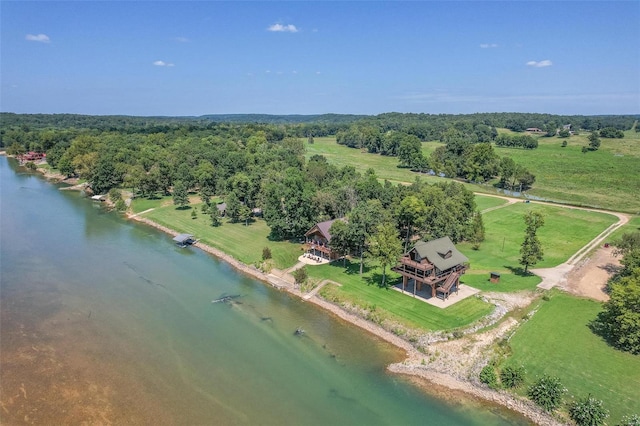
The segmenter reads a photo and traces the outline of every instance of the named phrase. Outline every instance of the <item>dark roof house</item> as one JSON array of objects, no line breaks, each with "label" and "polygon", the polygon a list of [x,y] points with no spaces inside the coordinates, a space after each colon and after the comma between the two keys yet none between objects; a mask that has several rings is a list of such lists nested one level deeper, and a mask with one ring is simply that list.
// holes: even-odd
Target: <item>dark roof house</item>
[{"label": "dark roof house", "polygon": [[426,259],[441,271],[446,270],[458,265],[468,262],[468,258],[458,251],[448,236],[437,239],[426,242],[424,241],[419,241],[412,250],[415,250],[416,254],[422,259]]},{"label": "dark roof house", "polygon": [[323,257],[332,260],[338,258],[338,255],[330,249],[331,234],[329,231],[333,223],[337,220],[346,220],[343,218],[331,220],[317,223],[305,233],[305,241],[306,251],[314,255]]},{"label": "dark roof house", "polygon": [[453,290],[458,291],[460,275],[464,273],[468,266],[468,258],[458,251],[449,237],[444,237],[429,241],[419,241],[412,249],[405,253],[393,270],[403,276],[402,286],[403,292],[408,284],[413,284],[413,294],[415,295],[422,290],[422,285],[430,286],[430,297],[434,297],[440,292],[445,299]]}]

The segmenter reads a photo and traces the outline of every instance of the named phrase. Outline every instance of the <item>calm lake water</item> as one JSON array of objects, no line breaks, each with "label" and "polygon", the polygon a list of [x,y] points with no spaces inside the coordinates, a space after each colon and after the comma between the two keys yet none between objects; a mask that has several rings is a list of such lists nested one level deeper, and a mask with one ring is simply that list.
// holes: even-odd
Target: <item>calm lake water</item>
[{"label": "calm lake water", "polygon": [[[384,366],[401,358],[403,354],[393,347],[311,305],[240,274],[227,265],[195,248],[180,249],[172,243],[171,237],[146,226],[124,220],[118,214],[107,212],[78,193],[64,190],[18,168],[13,161],[0,156],[1,248],[0,252],[2,351],[0,419],[6,424],[29,422],[44,424],[75,423],[164,424],[382,425],[433,425],[512,424],[522,420],[488,406],[449,403],[427,396],[403,377],[387,374]],[[231,303],[210,303],[221,295],[241,295]],[[293,334],[298,326],[307,331],[302,337]]]}]

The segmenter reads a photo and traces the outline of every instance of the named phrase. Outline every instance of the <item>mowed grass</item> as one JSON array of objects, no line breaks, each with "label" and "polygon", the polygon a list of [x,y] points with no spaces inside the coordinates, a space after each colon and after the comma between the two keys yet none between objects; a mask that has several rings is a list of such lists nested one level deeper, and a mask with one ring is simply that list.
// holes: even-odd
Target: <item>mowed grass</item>
[{"label": "mowed grass", "polygon": [[398,183],[410,183],[414,181],[417,175],[430,183],[441,181],[444,179],[424,174],[412,172],[408,169],[398,167],[398,160],[396,157],[384,156],[337,144],[335,137],[316,137],[313,144],[308,144],[305,139],[306,157],[308,159],[314,155],[323,155],[332,164],[338,167],[353,166],[358,172],[363,173],[371,167],[375,170],[378,178],[387,180]]},{"label": "mowed grass", "polygon": [[[204,243],[221,250],[246,264],[255,264],[261,261],[263,247],[270,247],[276,268],[285,268],[294,265],[297,261],[298,256],[302,253],[300,244],[293,243],[286,241],[269,241],[270,230],[265,221],[259,218],[254,221],[250,221],[248,227],[241,223],[231,223],[222,218],[222,225],[215,227],[211,226],[209,217],[201,213],[199,204],[192,204],[190,208],[182,210],[178,209],[173,205],[158,207],[142,216],[162,225],[182,233],[188,233],[193,235]],[[197,219],[191,219],[192,208],[197,211]]]},{"label": "mowed grass", "polygon": [[[508,156],[529,169],[537,177],[534,186],[528,193],[543,198],[563,202],[637,214],[640,210],[640,134],[628,131],[623,139],[611,139],[601,138],[601,148],[596,151],[582,152],[582,147],[588,145],[588,132],[565,139],[538,137],[539,147],[534,150],[528,150],[508,148],[495,148],[499,156]],[[565,147],[561,147],[563,140],[569,144]]]},{"label": "mowed grass", "polygon": [[584,397],[591,393],[595,398],[603,400],[604,407],[611,411],[607,424],[617,424],[623,415],[640,414],[640,398],[638,398],[640,386],[640,357],[613,349],[598,336],[592,333],[588,325],[601,309],[600,303],[587,299],[578,298],[559,292],[552,292],[550,301],[542,301],[539,309],[532,318],[521,326],[510,341],[513,354],[503,365],[524,366],[527,372],[527,386],[545,374],[558,377],[562,383],[569,391],[564,400],[570,400],[571,396],[578,398]]},{"label": "mowed grass", "polygon": [[[416,298],[411,297],[394,290],[380,287],[382,269],[377,266],[366,267],[362,278],[359,274],[359,262],[347,262],[347,268],[343,267],[341,261],[326,265],[311,266],[307,268],[309,276],[317,280],[331,279],[343,286],[327,285],[321,290],[321,295],[329,300],[340,301],[347,301],[368,310],[373,310],[375,314],[402,324],[408,327],[432,331],[458,328],[470,324],[487,315],[493,310],[493,306],[475,297],[469,297],[445,309],[432,306]],[[397,280],[399,275],[392,273],[386,277],[393,281]]]},{"label": "mowed grass", "polygon": [[508,201],[502,198],[486,196],[476,195],[475,200],[478,211],[482,212],[487,209],[505,205]]},{"label": "mowed grass", "polygon": [[[496,291],[514,291],[533,288],[541,281],[538,277],[517,275],[522,267],[519,263],[521,245],[524,238],[525,226],[523,216],[527,211],[537,211],[544,215],[545,225],[537,231],[544,251],[544,260],[535,265],[536,268],[554,267],[564,262],[585,245],[618,219],[615,216],[603,213],[593,212],[535,203],[516,203],[484,214],[483,219],[485,226],[485,240],[478,250],[473,250],[470,243],[462,243],[457,246],[469,259],[471,268],[462,278],[464,283],[483,290]],[[488,283],[487,280],[491,271],[502,273],[501,282],[497,284]]]},{"label": "mowed grass", "polygon": [[623,234],[627,233],[640,232],[640,216],[634,216],[630,218],[629,222],[624,225],[612,233],[606,240],[610,242],[615,242],[621,238]]}]

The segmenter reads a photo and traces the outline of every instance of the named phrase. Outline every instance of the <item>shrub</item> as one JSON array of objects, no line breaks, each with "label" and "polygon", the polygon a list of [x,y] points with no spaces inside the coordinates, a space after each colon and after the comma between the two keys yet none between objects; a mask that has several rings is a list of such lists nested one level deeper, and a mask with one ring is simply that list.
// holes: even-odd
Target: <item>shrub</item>
[{"label": "shrub", "polygon": [[121,212],[126,211],[127,207],[125,201],[121,198],[115,202],[115,208],[116,210]]},{"label": "shrub", "polygon": [[561,403],[563,394],[567,391],[557,377],[551,377],[546,375],[536,381],[537,382],[530,386],[527,393],[530,399],[547,411],[552,411],[558,407]]},{"label": "shrub", "polygon": [[120,190],[116,188],[113,188],[109,190],[108,195],[109,197],[114,203],[121,199],[122,199],[122,194]]},{"label": "shrub", "polygon": [[573,402],[569,408],[569,414],[572,420],[574,420],[578,426],[596,426],[604,424],[605,419],[608,417],[608,410],[604,409],[602,405],[602,401],[594,398],[589,394],[587,397]]},{"label": "shrub", "polygon": [[293,276],[295,280],[296,284],[301,284],[305,283],[308,277],[306,267],[303,267],[298,269],[293,272]]},{"label": "shrub", "polygon": [[497,376],[493,365],[487,365],[482,369],[480,373],[479,378],[481,382],[487,385],[492,389],[496,389],[498,384],[497,381]]},{"label": "shrub", "polygon": [[619,426],[640,426],[640,415],[636,414],[635,414],[628,416],[624,416],[619,424]]},{"label": "shrub", "polygon": [[195,209],[192,209],[191,213],[191,217],[192,219],[196,219],[197,218],[197,214]]},{"label": "shrub", "polygon": [[525,374],[525,370],[523,366],[517,367],[508,366],[500,372],[500,379],[503,386],[507,388],[516,388],[520,386],[524,383]]},{"label": "shrub", "polygon": [[272,258],[272,253],[269,247],[264,247],[262,251],[262,260],[267,260]]}]

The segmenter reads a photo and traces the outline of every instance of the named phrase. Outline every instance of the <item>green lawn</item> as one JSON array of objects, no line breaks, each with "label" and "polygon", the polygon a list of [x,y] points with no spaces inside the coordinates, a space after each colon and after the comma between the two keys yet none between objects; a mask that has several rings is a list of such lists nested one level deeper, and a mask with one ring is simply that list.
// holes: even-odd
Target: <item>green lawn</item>
[{"label": "green lawn", "polygon": [[488,196],[476,195],[475,200],[478,210],[482,211],[486,209],[495,207],[503,205],[507,203],[507,200],[501,198],[493,197]]},{"label": "green lawn", "polygon": [[[489,314],[492,310],[493,306],[475,297],[468,298],[446,309],[437,308],[412,297],[403,294],[394,290],[382,288],[378,285],[381,280],[381,269],[377,267],[365,268],[365,272],[361,278],[358,272],[359,266],[357,262],[352,263],[348,262],[346,270],[342,265],[342,261],[327,265],[312,266],[307,268],[309,276],[318,280],[328,279],[341,283],[341,287],[330,285],[325,286],[320,293],[329,300],[340,301],[347,300],[367,309],[375,308],[375,313],[381,317],[392,319],[411,328],[418,328],[432,331],[457,328],[467,325]],[[393,273],[387,279],[397,280],[398,275]]]},{"label": "green lawn", "polygon": [[640,400],[637,393],[640,388],[640,357],[616,350],[608,345],[599,337],[593,334],[587,326],[600,310],[600,303],[591,300],[578,298],[559,292],[552,292],[550,301],[542,301],[539,309],[531,319],[520,327],[510,341],[513,355],[503,364],[515,366],[523,365],[527,372],[527,384],[532,383],[536,378],[546,374],[559,377],[568,390],[567,401],[571,396],[583,397],[590,393],[596,398],[604,401],[604,406],[611,411],[607,424],[616,424],[623,415],[640,414]]},{"label": "green lawn", "polygon": [[[539,229],[538,234],[545,254],[544,260],[535,266],[541,268],[556,266],[564,262],[582,247],[617,220],[613,215],[532,203],[517,203],[483,214],[483,220],[486,228],[485,239],[478,250],[473,250],[470,243],[462,243],[457,246],[469,259],[471,268],[463,277],[464,283],[483,290],[498,291],[514,291],[534,288],[541,280],[537,277],[512,275],[522,267],[519,263],[520,247],[524,238],[525,227],[523,217],[525,212],[531,210],[543,213],[546,225]],[[497,284],[489,284],[487,280],[491,271],[502,273],[501,282]]]},{"label": "green lawn", "polygon": [[[153,221],[177,231],[192,234],[206,244],[219,249],[246,264],[254,264],[261,261],[262,249],[267,245],[271,250],[276,268],[285,268],[294,265],[301,253],[301,245],[284,241],[270,241],[268,237],[270,230],[263,219],[257,219],[246,226],[242,223],[231,223],[222,218],[222,226],[212,227],[208,216],[202,214],[200,210],[200,204],[194,204],[190,209],[180,210],[171,204],[163,207],[159,207],[154,210],[143,215]],[[198,214],[197,219],[191,219],[192,208],[196,210]]]},{"label": "green lawn", "polygon": [[405,168],[398,168],[398,159],[395,157],[384,156],[376,154],[372,154],[360,150],[337,144],[335,137],[316,137],[313,144],[305,143],[307,159],[316,154],[325,156],[330,163],[340,167],[347,165],[355,167],[357,171],[364,173],[368,168],[373,168],[380,179],[385,179],[394,182],[410,183],[414,181],[417,175],[429,182],[434,183],[443,179],[423,174],[414,173]]},{"label": "green lawn", "polygon": [[640,216],[633,216],[629,222],[618,229],[614,232],[608,237],[607,241],[613,242],[621,238],[624,233],[631,233],[635,231],[640,231]]},{"label": "green lawn", "polygon": [[133,199],[131,206],[131,210],[135,213],[139,213],[152,208],[156,208],[162,205],[172,204],[172,196],[165,196],[152,199],[149,199],[144,197],[140,197]]},{"label": "green lawn", "polygon": [[[528,150],[508,148],[496,148],[496,152],[501,156],[510,156],[518,163],[526,166],[536,177],[536,182],[529,194],[552,200],[633,213],[640,213],[640,197],[636,196],[640,191],[640,133],[625,132],[625,139],[609,139],[601,138],[601,146],[598,151],[583,153],[582,147],[588,145],[588,133],[572,136],[567,139],[538,137],[539,147],[534,150]],[[561,146],[563,141],[569,142],[565,148]]]}]

